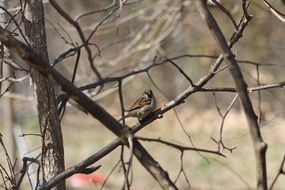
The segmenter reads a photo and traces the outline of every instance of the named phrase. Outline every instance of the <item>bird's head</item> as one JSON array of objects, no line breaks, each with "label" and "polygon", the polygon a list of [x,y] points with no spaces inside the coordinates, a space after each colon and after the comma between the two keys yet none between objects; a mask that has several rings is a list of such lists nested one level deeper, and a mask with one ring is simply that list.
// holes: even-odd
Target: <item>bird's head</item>
[{"label": "bird's head", "polygon": [[144,95],[149,98],[153,97],[153,93],[152,90],[148,89],[144,92]]}]

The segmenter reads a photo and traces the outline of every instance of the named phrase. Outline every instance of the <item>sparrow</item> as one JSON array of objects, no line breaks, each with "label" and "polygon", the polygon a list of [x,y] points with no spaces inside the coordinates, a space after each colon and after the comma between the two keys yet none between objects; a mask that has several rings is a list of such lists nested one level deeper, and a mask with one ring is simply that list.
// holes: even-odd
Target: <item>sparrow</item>
[{"label": "sparrow", "polygon": [[141,97],[137,99],[133,105],[128,109],[125,111],[129,112],[122,118],[118,120],[121,121],[123,118],[134,117],[138,118],[140,120],[142,119],[152,112],[156,107],[157,102],[152,90],[149,89],[145,91]]}]

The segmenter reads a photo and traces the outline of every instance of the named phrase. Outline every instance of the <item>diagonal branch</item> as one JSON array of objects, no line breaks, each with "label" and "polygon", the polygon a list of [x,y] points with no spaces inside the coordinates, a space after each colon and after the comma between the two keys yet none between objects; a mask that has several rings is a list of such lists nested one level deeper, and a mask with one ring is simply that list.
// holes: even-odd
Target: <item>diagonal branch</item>
[{"label": "diagonal branch", "polygon": [[[223,56],[228,66],[235,83],[235,85],[245,113],[249,127],[249,129],[254,148],[255,153],[256,165],[257,185],[257,189],[262,189],[266,190],[267,188],[266,160],[266,152],[267,146],[263,140],[260,132],[256,114],[255,113],[250,99],[248,94],[246,81],[245,83],[243,76],[235,58],[224,36],[215,19],[211,13],[206,5],[206,0],[200,0],[196,1],[198,10],[204,21],[207,25],[211,32],[217,44],[223,53]],[[245,23],[246,21],[248,15],[245,15]],[[247,0],[243,0],[244,4],[246,4]]]},{"label": "diagonal branch", "polygon": [[272,190],[280,175],[283,175],[281,174],[285,175],[285,170],[283,168],[285,164],[285,156],[284,154],[283,159],[280,166],[279,170],[272,183],[269,188],[271,190]]},{"label": "diagonal branch", "polygon": [[[14,38],[10,33],[1,27],[0,28],[0,41],[8,48],[17,55],[27,64],[31,67],[36,70],[51,81],[60,86],[62,91],[66,92],[69,96],[72,99],[85,109],[86,111],[99,121],[107,128],[117,136],[122,138],[121,139],[123,143],[128,136],[121,136],[125,132],[125,127],[123,126],[103,108],[90,99],[90,98],[83,93],[73,84],[47,63],[42,57],[37,54],[29,47],[23,43]],[[178,189],[168,176],[167,172],[162,169],[159,165],[149,154],[139,142],[134,141],[134,154],[138,159],[145,167],[149,172],[157,181],[163,189]]]},{"label": "diagonal branch", "polygon": [[275,8],[266,0],[264,0],[264,2],[269,9],[274,15],[275,16],[280,20],[283,22],[285,22],[285,14],[282,13]]},{"label": "diagonal branch", "polygon": [[86,159],[75,165],[67,169],[61,173],[54,177],[50,180],[41,186],[41,190],[45,190],[50,189],[56,185],[56,184],[65,179],[77,173],[78,173],[91,165],[105,156],[111,152],[123,143],[121,141],[119,138],[115,140],[108,145],[103,148],[99,151],[92,155]]}]

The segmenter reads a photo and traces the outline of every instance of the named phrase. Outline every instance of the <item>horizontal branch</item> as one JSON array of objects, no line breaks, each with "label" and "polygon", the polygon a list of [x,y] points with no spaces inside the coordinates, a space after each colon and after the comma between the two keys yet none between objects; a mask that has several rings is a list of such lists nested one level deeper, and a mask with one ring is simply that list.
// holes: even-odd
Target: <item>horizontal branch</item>
[{"label": "horizontal branch", "polygon": [[[248,87],[247,90],[250,93],[255,91],[268,90],[268,89],[283,88],[285,85],[285,81],[281,81],[283,82],[271,84],[267,84],[254,87]],[[234,88],[228,87],[209,87],[205,88],[200,88],[199,91],[204,92],[236,92],[238,91]]]},{"label": "horizontal branch", "polygon": [[0,79],[0,83],[4,81],[15,82],[21,82],[28,78],[30,75],[31,74],[27,74],[27,75],[20,78],[6,77],[4,77]]},{"label": "horizontal branch", "polygon": [[[99,86],[107,83],[116,82],[123,80],[126,78],[139,74],[148,72],[151,69],[158,66],[171,63],[170,61],[168,60],[173,61],[185,58],[202,58],[217,59],[220,57],[215,55],[199,54],[184,54],[182,55],[181,55],[165,59],[159,60],[152,64],[147,66],[146,67],[139,70],[133,71],[123,75],[115,77],[108,77],[98,81],[94,83],[88,84],[78,88],[83,91],[84,90],[95,88]],[[238,63],[248,64],[258,66],[268,66],[281,67],[285,67],[285,65],[267,62],[263,63],[264,62],[258,62],[247,60],[237,60]]]},{"label": "horizontal branch", "polygon": [[139,140],[152,142],[156,142],[167,145],[168,146],[172,147],[181,151],[186,151],[188,150],[202,152],[212,154],[218,155],[224,157],[226,156],[221,153],[217,151],[214,151],[205,149],[190,147],[184,146],[177,144],[169,142],[159,139],[152,138],[140,137],[136,136],[135,138]]}]

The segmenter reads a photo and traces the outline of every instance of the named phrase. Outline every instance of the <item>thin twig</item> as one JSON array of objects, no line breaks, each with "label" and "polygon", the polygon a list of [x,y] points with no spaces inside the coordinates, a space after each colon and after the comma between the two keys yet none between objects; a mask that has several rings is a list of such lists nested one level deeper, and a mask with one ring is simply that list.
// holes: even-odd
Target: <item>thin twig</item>
[{"label": "thin twig", "polygon": [[229,18],[233,24],[236,30],[237,28],[238,30],[238,26],[233,17],[231,13],[220,3],[216,0],[212,0],[216,5],[217,6],[222,10],[222,12],[226,14]]},{"label": "thin twig", "polygon": [[93,62],[92,56],[92,52],[88,44],[89,39],[86,40],[86,39],[80,26],[79,23],[72,19],[69,14],[65,11],[57,4],[55,0],[50,0],[51,5],[54,7],[56,11],[72,25],[73,25],[75,29],[76,29],[85,48],[88,56],[89,63],[94,73],[95,73],[99,80],[103,79],[102,78],[101,75],[95,66]]},{"label": "thin twig", "polygon": [[[213,93],[215,100],[215,104],[219,114],[222,119],[220,127],[219,138],[219,140],[218,141],[213,138],[211,138],[213,141],[217,143],[218,147],[218,152],[223,152],[223,149],[224,149],[229,150],[231,153],[236,147],[229,148],[224,145],[223,138],[223,133],[224,123],[227,116],[233,105],[237,99],[238,97],[238,95],[235,96],[226,110],[227,111],[223,114],[221,111],[221,110],[218,105],[215,93],[213,91]],[[221,151],[221,145],[222,147],[223,148]]]},{"label": "thin twig", "polygon": [[285,156],[284,154],[283,159],[279,168],[279,170],[272,183],[269,188],[269,190],[273,190],[273,188],[279,177],[279,176],[283,174],[284,176],[285,174],[285,170],[283,168],[285,164]]},{"label": "thin twig", "polygon": [[157,142],[171,147],[176,149],[180,151],[188,151],[188,150],[192,151],[196,151],[205,153],[214,154],[219,156],[226,157],[226,156],[221,153],[217,151],[215,151],[204,149],[199,148],[189,147],[184,146],[169,142],[159,139],[155,138],[140,137],[136,136],[133,138],[140,140],[153,142]]},{"label": "thin twig", "polygon": [[118,160],[109,173],[101,186],[99,190],[102,190],[107,183],[109,179],[114,172],[117,167],[119,166],[120,162],[120,160]]},{"label": "thin twig", "polygon": [[23,165],[21,170],[20,173],[21,174],[16,185],[16,189],[19,189],[23,179],[26,173],[28,165],[27,163],[28,161],[34,163],[38,164],[40,167],[40,162],[38,160],[31,158],[25,157],[21,160],[23,161]]},{"label": "thin twig", "polygon": [[182,68],[178,66],[175,62],[170,59],[169,60],[166,56],[165,59],[169,62],[175,67],[176,67],[183,76],[190,82],[191,86],[194,86],[194,84],[191,78],[186,74]]}]

